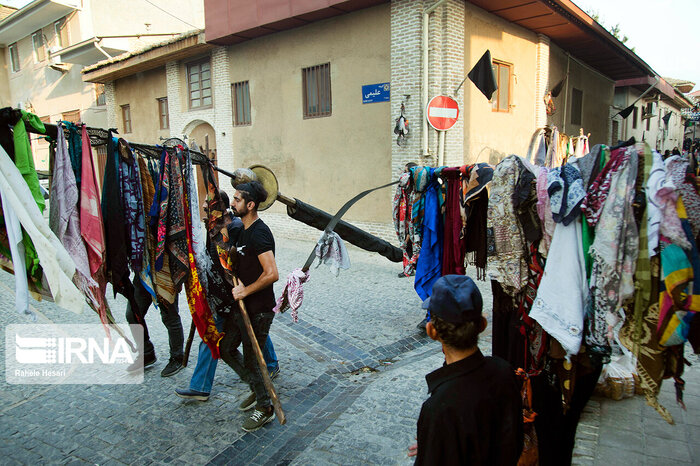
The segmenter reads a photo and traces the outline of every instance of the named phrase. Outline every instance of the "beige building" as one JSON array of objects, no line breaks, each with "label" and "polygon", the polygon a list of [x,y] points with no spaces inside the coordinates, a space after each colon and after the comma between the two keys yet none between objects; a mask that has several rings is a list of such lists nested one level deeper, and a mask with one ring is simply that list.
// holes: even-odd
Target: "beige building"
[{"label": "beige building", "polygon": [[[81,70],[85,66],[204,25],[202,1],[186,0],[177,2],[177,8],[161,0],[148,3],[137,0],[123,0],[119,2],[109,2],[97,0],[35,0],[0,20],[0,54],[2,58],[3,71],[0,80],[0,105],[24,108],[40,116],[44,121],[54,123],[59,120],[81,121],[91,126],[103,127],[107,125],[106,101],[103,86],[82,81]],[[37,169],[48,169],[48,145],[37,138],[33,147]],[[177,14],[177,18],[168,13],[167,8]]]},{"label": "beige building", "polygon": [[[170,135],[208,147],[220,167],[228,169],[262,163],[276,172],[281,192],[333,213],[357,192],[393,180],[408,161],[424,165],[459,165],[481,161],[496,163],[510,153],[525,155],[534,130],[552,124],[567,134],[590,133],[591,144],[612,142],[613,97],[616,81],[655,75],[651,68],[569,1],[455,0],[360,0],[324,2],[205,0],[205,33],[184,35],[140,51],[101,62],[84,69],[84,81],[105,84],[109,126],[116,126],[134,141],[152,143]],[[388,239],[395,239],[391,222],[391,197],[389,190],[371,195],[356,204],[345,216],[352,223]],[[423,115],[429,98],[442,94],[456,98],[461,111],[456,125],[442,135],[428,126]],[[489,102],[469,80],[459,87],[468,72],[488,48],[500,86]],[[288,234],[318,236],[286,218],[284,206],[277,204],[264,214],[267,221]],[[362,86],[381,85],[391,90],[389,99],[366,103]],[[393,129],[402,107],[409,122],[409,137],[398,146]],[[544,101],[547,91],[565,77],[563,91],[554,101],[557,111],[548,116]]]},{"label": "beige building", "polygon": [[685,129],[685,119],[682,113],[687,109],[692,108],[692,102],[678,89],[663,78],[645,77],[618,81],[616,85],[614,104],[615,108],[619,111],[634,105],[632,112],[627,118],[623,119],[618,115],[613,120],[613,138],[625,140],[633,136],[636,140],[648,142],[651,147],[662,153],[667,150],[682,149]]}]

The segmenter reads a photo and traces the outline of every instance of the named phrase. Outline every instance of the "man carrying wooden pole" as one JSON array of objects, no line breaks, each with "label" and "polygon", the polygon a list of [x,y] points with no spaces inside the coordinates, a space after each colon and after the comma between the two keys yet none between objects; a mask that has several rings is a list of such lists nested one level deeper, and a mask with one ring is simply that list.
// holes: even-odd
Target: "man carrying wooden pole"
[{"label": "man carrying wooden pole", "polygon": [[[224,337],[220,343],[220,352],[222,359],[251,387],[251,394],[240,404],[239,409],[245,411],[254,408],[252,414],[243,424],[242,429],[248,432],[256,430],[275,419],[275,411],[284,417],[266,371],[262,370],[256,359],[262,360],[262,354],[257,354],[265,343],[274,315],[273,308],[275,304],[273,283],[278,280],[278,272],[275,260],[275,243],[271,231],[258,215],[258,204],[268,197],[263,185],[257,181],[237,185],[231,205],[232,211],[242,220],[244,229],[240,234],[235,244],[234,279],[233,298],[240,303],[240,308],[224,319]],[[238,349],[243,342],[243,355]],[[249,335],[251,330],[257,345]]]}]

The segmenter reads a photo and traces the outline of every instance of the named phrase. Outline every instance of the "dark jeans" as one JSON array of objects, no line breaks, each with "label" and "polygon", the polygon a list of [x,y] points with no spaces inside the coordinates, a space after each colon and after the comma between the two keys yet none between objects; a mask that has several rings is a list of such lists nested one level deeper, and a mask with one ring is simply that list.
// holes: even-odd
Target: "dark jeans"
[{"label": "dark jeans", "polygon": [[[258,408],[265,408],[271,406],[271,402],[263,382],[263,378],[253,349],[240,312],[235,312],[225,317],[224,328],[225,335],[219,345],[221,357],[255,393]],[[264,312],[252,315],[250,319],[257,342],[260,348],[264,348],[274,316],[274,312]],[[243,354],[237,349],[243,342]]]},{"label": "dark jeans", "polygon": [[[145,319],[146,313],[153,302],[152,297],[144,287],[139,279],[136,275],[133,280],[134,290],[134,302],[137,309],[133,309],[131,304],[127,304],[126,314],[126,318],[129,324],[139,324],[143,326],[144,338],[144,347],[139,349],[140,354],[151,354],[155,353],[153,344],[150,339],[148,330]],[[168,331],[170,350],[170,358],[175,359],[182,360],[184,353],[183,349],[184,343],[184,336],[182,323],[179,315],[177,295],[175,301],[175,303],[165,306],[162,302],[159,306],[162,321]]]}]

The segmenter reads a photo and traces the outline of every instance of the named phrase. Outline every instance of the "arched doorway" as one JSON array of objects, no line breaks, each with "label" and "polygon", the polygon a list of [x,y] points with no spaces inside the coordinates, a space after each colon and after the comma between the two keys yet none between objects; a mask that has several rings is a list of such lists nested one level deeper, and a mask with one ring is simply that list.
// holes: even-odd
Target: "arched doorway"
[{"label": "arched doorway", "polygon": [[[194,143],[198,147],[199,151],[208,157],[215,165],[217,164],[216,149],[216,134],[214,128],[209,124],[205,122],[201,122],[192,129],[188,135],[188,143],[190,147],[194,147]],[[204,181],[202,170],[202,166],[197,166],[196,173],[199,201],[200,199],[200,216],[204,216],[202,205],[205,199],[206,193],[206,188]],[[213,172],[218,186],[218,172]]]}]

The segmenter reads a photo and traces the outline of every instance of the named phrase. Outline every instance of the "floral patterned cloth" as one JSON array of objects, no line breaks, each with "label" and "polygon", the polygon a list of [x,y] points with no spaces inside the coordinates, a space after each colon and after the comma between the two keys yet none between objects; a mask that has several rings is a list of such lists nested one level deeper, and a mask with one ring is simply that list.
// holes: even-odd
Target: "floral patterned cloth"
[{"label": "floral patterned cloth", "polygon": [[400,177],[399,181],[393,201],[393,217],[395,230],[399,241],[399,245],[403,253],[403,271],[404,275],[409,276],[414,272],[420,250],[420,246],[414,242],[415,237],[414,226],[411,220],[411,215],[414,199],[410,173],[403,173]]},{"label": "floral patterned cloth", "polygon": [[126,231],[126,241],[130,267],[135,273],[139,273],[143,264],[143,256],[145,249],[145,221],[142,190],[139,169],[132,149],[124,139],[119,139],[118,145],[119,161],[118,169],[120,186],[121,204],[123,208]]},{"label": "floral patterned cloth", "polygon": [[687,181],[686,175],[690,161],[679,156],[675,156],[668,159],[666,163],[666,169],[669,174],[681,197],[687,213],[693,236],[696,237],[700,234],[700,197],[695,187]]},{"label": "floral patterned cloth", "polygon": [[273,311],[276,313],[282,313],[291,308],[291,314],[293,322],[298,322],[298,311],[303,301],[303,285],[309,278],[308,272],[304,272],[301,268],[297,268],[288,275],[284,290],[277,300]]},{"label": "floral patterned cloth", "polygon": [[619,311],[625,301],[632,296],[635,290],[633,280],[638,252],[639,237],[632,206],[638,169],[638,158],[635,146],[622,149],[624,154],[618,153],[619,164],[613,160],[608,164],[614,164],[616,170],[606,167],[601,174],[611,173],[607,183],[607,192],[604,203],[595,218],[597,218],[594,241],[589,251],[593,260],[592,274],[590,279],[591,295],[590,304],[587,314],[587,325],[586,342],[591,352],[601,357],[606,363],[610,354],[611,328],[619,319]]},{"label": "floral patterned cloth", "polygon": [[487,236],[490,276],[501,284],[505,292],[514,297],[526,285],[528,278],[528,267],[526,257],[526,247],[524,234],[518,221],[513,203],[512,196],[518,181],[521,166],[516,155],[512,155],[502,160],[495,168],[491,185],[487,217]]},{"label": "floral patterned cloth", "polygon": [[620,148],[613,151],[608,162],[589,187],[587,194],[581,205],[581,210],[584,214],[587,222],[591,227],[595,227],[601,214],[610,190],[611,182],[613,175],[618,172],[623,163],[629,159],[629,155],[628,148]]}]

